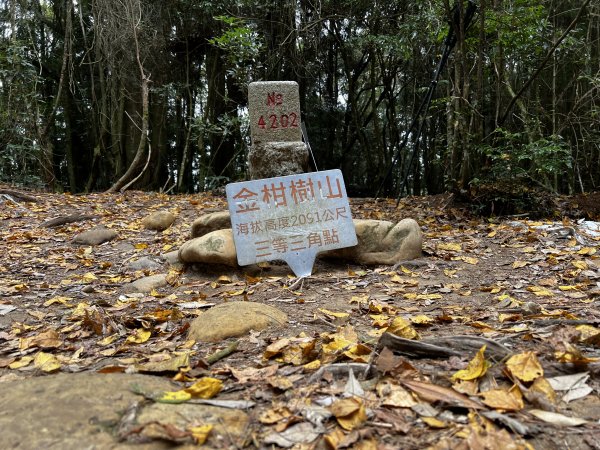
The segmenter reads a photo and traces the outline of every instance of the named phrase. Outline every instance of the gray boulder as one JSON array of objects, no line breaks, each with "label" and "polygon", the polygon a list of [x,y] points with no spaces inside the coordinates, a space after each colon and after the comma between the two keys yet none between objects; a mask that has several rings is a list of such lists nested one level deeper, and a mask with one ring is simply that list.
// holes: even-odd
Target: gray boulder
[{"label": "gray boulder", "polygon": [[72,243],[83,245],[99,245],[105,242],[115,239],[118,235],[116,231],[112,230],[101,225],[88,230],[83,232],[75,236]]},{"label": "gray boulder", "polygon": [[253,302],[241,302],[237,301],[224,303],[216,306],[197,317],[191,324],[188,337],[197,341],[210,342],[218,342],[226,338],[243,336],[251,330],[259,331],[271,327],[281,327],[287,324],[287,314],[272,306]]},{"label": "gray boulder", "polygon": [[203,215],[194,221],[191,228],[191,237],[194,238],[200,237],[213,231],[224,229],[231,228],[231,224],[230,213],[227,211],[221,211]]},{"label": "gray boulder", "polygon": [[156,211],[142,219],[142,225],[147,229],[158,231],[164,231],[172,225],[176,219],[175,215],[168,211]]},{"label": "gray boulder", "polygon": [[404,219],[396,224],[387,221],[377,220],[353,219],[358,241],[356,246],[338,249],[323,253],[324,257],[347,260],[360,264],[371,265],[392,265],[402,261],[418,258],[422,255],[422,248],[423,238],[421,230],[417,222],[412,219]]},{"label": "gray boulder", "polygon": [[222,264],[233,267],[237,267],[237,257],[231,229],[223,229],[214,231],[186,242],[181,247],[179,251],[179,260],[185,263],[197,263]]}]

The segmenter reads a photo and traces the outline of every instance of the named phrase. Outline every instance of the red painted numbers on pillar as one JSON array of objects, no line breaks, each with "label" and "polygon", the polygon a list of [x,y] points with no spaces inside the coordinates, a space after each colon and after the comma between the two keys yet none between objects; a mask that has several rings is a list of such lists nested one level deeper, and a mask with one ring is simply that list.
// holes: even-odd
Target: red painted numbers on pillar
[{"label": "red painted numbers on pillar", "polygon": [[296,128],[299,126],[298,121],[298,115],[293,112],[289,114],[282,114],[278,116],[274,114],[269,115],[266,120],[264,116],[260,116],[257,123],[258,127],[262,129],[292,128]]}]

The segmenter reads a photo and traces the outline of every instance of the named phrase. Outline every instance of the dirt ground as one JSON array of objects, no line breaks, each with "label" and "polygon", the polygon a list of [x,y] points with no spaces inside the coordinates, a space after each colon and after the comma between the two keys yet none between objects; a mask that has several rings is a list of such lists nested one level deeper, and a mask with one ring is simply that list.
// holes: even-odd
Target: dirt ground
[{"label": "dirt ground", "polygon": [[[194,427],[212,423],[206,446],[216,448],[489,448],[600,449],[600,338],[598,302],[600,298],[600,235],[584,226],[583,219],[599,220],[593,196],[556,199],[556,209],[545,219],[531,220],[525,215],[496,218],[477,218],[450,195],[402,199],[397,209],[394,200],[351,199],[353,217],[397,221],[408,216],[418,221],[424,233],[424,257],[396,266],[363,267],[337,261],[317,261],[311,278],[298,281],[285,265],[275,263],[236,269],[219,266],[170,266],[165,262],[152,269],[130,271],[127,264],[144,256],[159,258],[189,240],[191,222],[204,213],[226,209],[225,198],[206,194],[176,196],[128,191],[124,194],[60,195],[33,193],[34,199],[5,194],[0,199],[2,254],[0,276],[0,448],[184,448],[203,441]],[[188,324],[214,304],[242,300],[268,304],[288,313],[288,325],[211,344],[187,340]],[[230,405],[195,405],[184,401],[155,417],[147,414],[162,404],[151,392],[182,389],[204,378],[215,378],[223,384],[214,400],[248,402]],[[405,329],[394,333],[415,342],[429,342],[447,353],[412,351],[403,340],[387,346],[378,345],[385,330],[402,318]],[[100,223],[118,232],[117,239],[98,246],[73,245],[73,236]],[[151,212],[166,209],[175,213],[177,221],[163,233],[143,229],[140,221]],[[145,294],[131,294],[127,288],[133,280],[157,273],[167,273],[168,284]],[[548,388],[547,379],[586,372],[582,384],[562,390]],[[477,351],[486,343],[484,370],[467,380],[455,377],[459,369],[474,369]],[[89,218],[53,227],[44,226],[45,221],[77,214]],[[509,362],[516,355],[526,355],[522,375]],[[583,387],[582,394],[567,402],[564,395]],[[182,365],[167,364],[183,354],[187,358]],[[470,336],[470,341],[453,340],[457,336]],[[499,393],[501,400],[494,400],[489,392]],[[145,380],[149,387],[133,388]]]}]

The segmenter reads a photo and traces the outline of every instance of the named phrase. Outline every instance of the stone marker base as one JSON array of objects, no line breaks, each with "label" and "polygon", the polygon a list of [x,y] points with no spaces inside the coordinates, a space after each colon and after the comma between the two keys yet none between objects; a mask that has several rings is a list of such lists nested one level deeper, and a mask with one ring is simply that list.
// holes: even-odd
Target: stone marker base
[{"label": "stone marker base", "polygon": [[372,265],[393,265],[399,262],[419,258],[422,254],[422,232],[416,220],[406,218],[395,224],[389,221],[375,220],[353,219],[358,240],[358,245],[350,247],[324,252],[321,257],[349,260],[359,264]]},{"label": "stone marker base", "polygon": [[[319,257],[345,260],[359,264],[372,265],[392,265],[400,262],[417,258],[422,255],[423,235],[417,222],[412,219],[404,219],[396,224],[388,221],[353,219],[359,245],[321,253]],[[231,225],[224,213],[219,212],[203,216],[197,219],[192,226],[192,239],[184,244],[179,250],[179,259],[185,263],[222,264],[237,268],[237,260]],[[228,229],[219,229],[226,226]]]},{"label": "stone marker base", "polygon": [[308,171],[309,153],[305,142],[294,141],[292,142],[278,142],[256,143],[250,147],[248,156],[249,172],[250,179],[259,179],[277,177],[303,173]]}]

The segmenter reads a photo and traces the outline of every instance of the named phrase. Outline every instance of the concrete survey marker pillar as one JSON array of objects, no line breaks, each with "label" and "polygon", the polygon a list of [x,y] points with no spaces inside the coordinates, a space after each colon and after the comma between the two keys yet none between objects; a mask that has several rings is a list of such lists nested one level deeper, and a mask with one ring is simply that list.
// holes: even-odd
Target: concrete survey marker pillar
[{"label": "concrete survey marker pillar", "polygon": [[284,260],[299,278],[311,275],[316,254],[325,251],[357,245],[357,239],[342,175],[340,170],[325,171],[235,183],[226,186],[227,200],[230,213],[238,263],[242,266],[272,260]]},{"label": "concrete survey marker pillar", "polygon": [[250,83],[248,89],[248,97],[250,128],[252,144],[249,153],[248,161],[250,177],[254,179],[282,176],[305,172],[308,168],[308,150],[302,139],[300,104],[298,83],[291,81],[265,81]]}]

